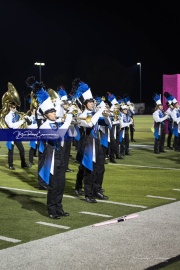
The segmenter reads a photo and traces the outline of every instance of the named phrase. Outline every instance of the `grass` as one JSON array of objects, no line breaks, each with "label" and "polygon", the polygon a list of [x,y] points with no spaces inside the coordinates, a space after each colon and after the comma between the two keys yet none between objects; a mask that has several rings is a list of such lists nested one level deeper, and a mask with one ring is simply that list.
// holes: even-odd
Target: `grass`
[{"label": "grass", "polygon": [[[110,219],[171,203],[172,201],[165,198],[170,198],[176,200],[180,200],[180,192],[174,189],[179,189],[180,153],[173,150],[164,149],[167,152],[156,156],[153,151],[154,136],[150,129],[153,123],[152,116],[137,115],[134,117],[135,123],[135,137],[136,142],[130,143],[130,149],[133,156],[126,156],[124,160],[117,160],[117,164],[108,163],[105,167],[105,172],[103,186],[105,193],[114,204],[99,202],[96,204],[88,204],[82,199],[75,196],[74,191],[76,176],[78,169],[78,165],[75,161],[76,152],[72,145],[71,156],[69,166],[75,173],[66,173],[66,184],[63,202],[64,210],[70,212],[70,216],[59,220],[53,220],[53,223],[68,226],[70,230],[90,225]],[[66,232],[64,229],[54,228],[38,224],[37,221],[47,222],[51,222],[47,215],[46,200],[46,191],[41,191],[37,190],[37,157],[34,160],[36,164],[29,169],[22,169],[17,148],[15,146],[14,161],[15,171],[9,171],[7,161],[7,149],[4,142],[0,141],[0,168],[1,172],[0,181],[0,190],[1,220],[0,235],[21,240],[17,243],[8,242],[0,240],[0,250],[23,243],[53,235]],[[83,211],[92,212],[111,216],[109,218],[100,216],[86,215],[79,212]],[[26,159],[28,162],[28,157],[29,143],[24,143],[26,154]],[[164,198],[154,198],[147,196],[159,196]],[[8,220],[11,216],[11,222]]]}]

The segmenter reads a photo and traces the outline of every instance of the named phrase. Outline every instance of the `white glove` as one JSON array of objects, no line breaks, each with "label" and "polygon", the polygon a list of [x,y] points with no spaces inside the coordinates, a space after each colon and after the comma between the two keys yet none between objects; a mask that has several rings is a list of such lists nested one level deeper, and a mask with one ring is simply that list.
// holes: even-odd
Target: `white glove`
[{"label": "white glove", "polygon": [[68,111],[68,113],[72,113],[73,111],[78,110],[77,106],[75,105],[71,105]]}]

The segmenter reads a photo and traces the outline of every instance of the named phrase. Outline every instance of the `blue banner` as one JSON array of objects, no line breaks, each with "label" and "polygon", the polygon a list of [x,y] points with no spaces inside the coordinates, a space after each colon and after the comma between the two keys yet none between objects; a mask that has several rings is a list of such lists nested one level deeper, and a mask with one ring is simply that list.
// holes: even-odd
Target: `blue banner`
[{"label": "blue banner", "polygon": [[58,140],[60,141],[65,140],[64,135],[67,130],[66,131],[62,129],[53,130],[51,129],[0,129],[0,141],[33,141],[52,140]]}]

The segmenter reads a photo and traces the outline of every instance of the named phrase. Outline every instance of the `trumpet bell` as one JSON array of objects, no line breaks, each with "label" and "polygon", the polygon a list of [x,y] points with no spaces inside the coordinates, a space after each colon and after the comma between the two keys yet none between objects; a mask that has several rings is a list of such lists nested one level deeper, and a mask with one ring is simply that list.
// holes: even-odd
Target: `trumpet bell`
[{"label": "trumpet bell", "polygon": [[116,108],[113,110],[114,120],[115,121],[117,121],[120,114],[120,109]]},{"label": "trumpet bell", "polygon": [[110,113],[108,112],[110,111],[106,111],[102,112],[102,114],[104,117],[108,117]]},{"label": "trumpet bell", "polygon": [[32,90],[30,95],[31,97],[30,109],[32,110],[37,108],[38,107],[38,103],[34,94]]},{"label": "trumpet bell", "polygon": [[59,99],[59,96],[56,91],[50,88],[49,87],[48,92],[50,97],[52,102],[54,102],[58,97]]},{"label": "trumpet bell", "polygon": [[85,120],[88,124],[89,123],[91,122],[91,116],[89,115],[85,118],[79,118],[78,116],[77,121]]},{"label": "trumpet bell", "polygon": [[115,109],[120,109],[120,104],[115,104]]},{"label": "trumpet bell", "polygon": [[76,116],[77,118],[78,113],[78,109],[74,109],[72,112],[75,118]]},{"label": "trumpet bell", "polygon": [[91,122],[91,116],[89,114],[86,118],[86,122],[89,123]]}]

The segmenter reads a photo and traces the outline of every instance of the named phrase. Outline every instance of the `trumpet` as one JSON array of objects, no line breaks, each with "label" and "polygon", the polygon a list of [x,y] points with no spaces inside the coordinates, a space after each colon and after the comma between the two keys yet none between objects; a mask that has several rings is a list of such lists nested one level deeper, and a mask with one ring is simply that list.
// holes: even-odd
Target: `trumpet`
[{"label": "trumpet", "polygon": [[120,113],[120,109],[116,108],[113,110],[114,120],[115,121],[117,121]]},{"label": "trumpet", "polygon": [[77,104],[75,103],[73,103],[69,106],[68,111],[69,111],[75,116],[73,117],[77,117],[78,113],[79,113],[79,109]]},{"label": "trumpet", "polygon": [[73,114],[75,118],[77,118],[78,112],[78,108],[76,108],[72,111],[72,115]]},{"label": "trumpet", "polygon": [[86,116],[88,117],[83,118],[77,117],[77,121],[85,120],[88,124],[89,123],[91,122],[91,118],[93,118],[89,115]]},{"label": "trumpet", "polygon": [[105,109],[102,113],[102,114],[104,117],[108,117],[110,114],[110,110],[109,109]]},{"label": "trumpet", "polygon": [[128,107],[131,111],[135,111],[135,107],[134,103],[130,103],[128,106]]},{"label": "trumpet", "polygon": [[[87,117],[73,117],[73,122],[72,120],[71,124],[79,124],[81,120],[85,120],[87,124],[88,122],[88,125],[91,121],[91,117],[92,118],[89,114]],[[64,119],[65,121],[65,118]]]}]

